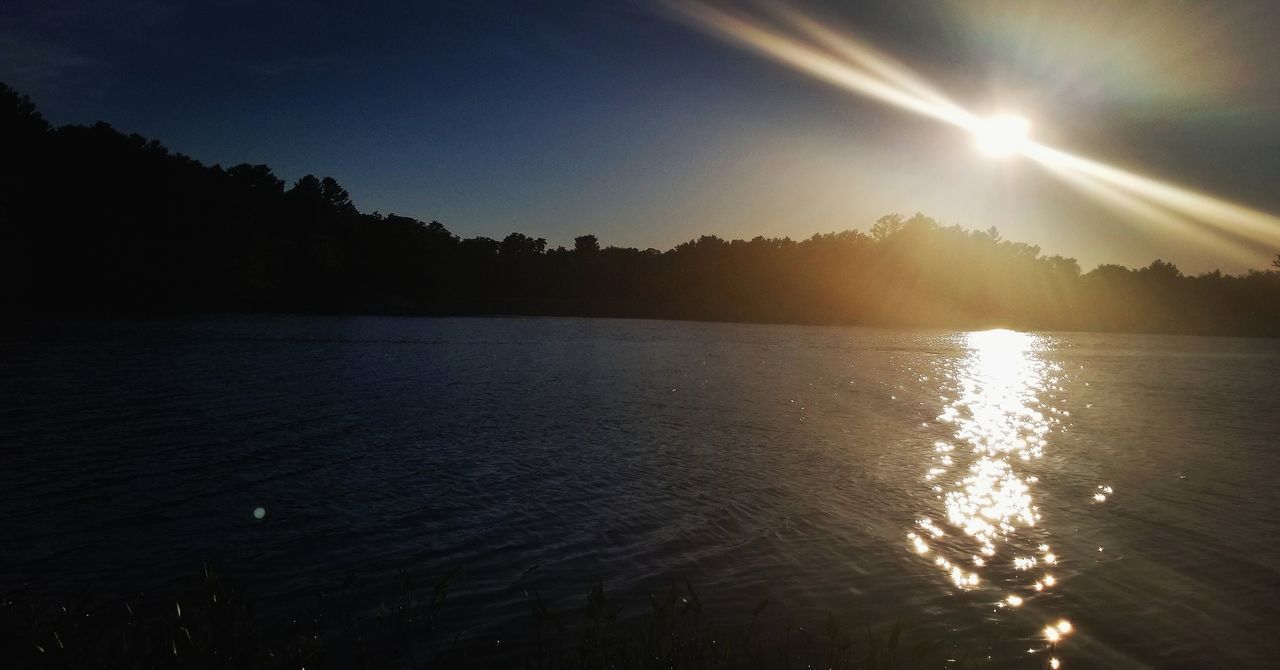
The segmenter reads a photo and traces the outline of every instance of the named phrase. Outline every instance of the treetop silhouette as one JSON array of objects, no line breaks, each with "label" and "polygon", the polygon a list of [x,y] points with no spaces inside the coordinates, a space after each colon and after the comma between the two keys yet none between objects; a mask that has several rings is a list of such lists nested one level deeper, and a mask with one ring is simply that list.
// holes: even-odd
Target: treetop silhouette
[{"label": "treetop silhouette", "polygon": [[100,312],[278,311],[363,313],[568,315],[969,328],[984,327],[1280,335],[1280,255],[1270,269],[1229,276],[1216,271],[1192,277],[1162,259],[1138,270],[1106,264],[1084,274],[1075,259],[1043,254],[1038,246],[1005,240],[994,226],[982,232],[944,225],[924,214],[882,216],[870,228],[812,235],[809,239],[769,238],[730,241],[706,234],[666,250],[602,247],[596,235],[579,235],[570,249],[548,247],[547,240],[515,231],[499,241],[484,237],[461,239],[438,222],[361,211],[334,177],[303,176],[289,187],[265,165],[208,166],[138,135],[125,135],[106,125],[51,127],[28,98],[0,83],[0,258],[0,298],[12,312]]}]

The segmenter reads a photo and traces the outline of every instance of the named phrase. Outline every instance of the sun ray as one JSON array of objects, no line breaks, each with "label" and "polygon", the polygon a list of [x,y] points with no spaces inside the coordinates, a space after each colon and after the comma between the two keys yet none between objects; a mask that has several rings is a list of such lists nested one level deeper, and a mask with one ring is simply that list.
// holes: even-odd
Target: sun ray
[{"label": "sun ray", "polygon": [[[873,73],[857,69],[814,46],[809,45],[753,20],[712,7],[700,2],[674,1],[667,4],[699,28],[708,29],[716,35],[752,49],[810,75],[846,89],[919,114],[965,128],[973,128],[979,119],[956,105],[935,103],[904,90],[894,83],[880,78]],[[866,59],[875,53],[864,47],[867,52]]]},{"label": "sun ray", "polygon": [[774,10],[785,21],[834,53],[847,59],[851,64],[860,65],[890,83],[898,86],[906,92],[916,96],[923,101],[948,109],[950,114],[960,118],[968,114],[965,110],[913,73],[904,65],[844,37],[813,19],[792,9],[779,7]]},{"label": "sun ray", "polygon": [[1053,163],[1044,163],[1044,169],[1070,187],[1115,211],[1131,215],[1133,221],[1143,225],[1151,224],[1173,230],[1237,262],[1246,263],[1256,257],[1256,250],[1242,243],[1238,236],[1220,228],[1206,229],[1205,225],[1085,174],[1068,169]]},{"label": "sun ray", "polygon": [[1174,184],[1161,181],[1038,143],[1030,143],[1023,153],[1042,165],[1058,167],[1060,171],[1084,174],[1145,198],[1196,220],[1222,227],[1229,226],[1238,228],[1233,232],[1265,244],[1280,246],[1280,217],[1246,207]]},{"label": "sun ray", "polygon": [[[800,33],[794,36],[754,18],[713,7],[700,0],[667,0],[666,5],[687,22],[809,75],[850,91],[969,131],[996,156],[1022,155],[1045,168],[1050,174],[1086,194],[1151,223],[1210,244],[1234,258],[1253,255],[1239,239],[1275,247],[1280,246],[1280,217],[1182,186],[1143,175],[1027,139],[1011,132],[992,133],[993,124],[1003,124],[1002,117],[983,119],[954,102],[903,65],[847,35],[840,34],[795,11],[771,5],[767,12]],[[1205,223],[1221,232],[1220,237],[1196,225]]]}]

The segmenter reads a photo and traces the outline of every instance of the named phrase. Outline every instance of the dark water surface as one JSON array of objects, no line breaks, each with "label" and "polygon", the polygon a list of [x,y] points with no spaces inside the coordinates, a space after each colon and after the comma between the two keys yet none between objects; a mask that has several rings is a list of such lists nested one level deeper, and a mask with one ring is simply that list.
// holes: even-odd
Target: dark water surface
[{"label": "dark water surface", "polygon": [[556,603],[575,604],[596,579],[621,592],[637,592],[686,576],[725,612],[747,612],[764,596],[785,619],[821,621],[826,612],[875,626],[905,615],[925,637],[953,642],[1014,666],[1044,664],[1048,637],[1062,635],[1057,653],[1069,667],[1267,667],[1280,648],[1280,341],[1127,335],[979,333],[577,319],[429,319],[224,316],[175,320],[29,323],[9,326],[0,337],[0,592],[24,589],[56,595],[88,585],[121,592],[196,572],[209,560],[280,594],[334,584],[351,572],[376,577],[403,569],[428,574],[462,566],[458,597],[476,617],[499,627],[527,616],[530,583]]}]

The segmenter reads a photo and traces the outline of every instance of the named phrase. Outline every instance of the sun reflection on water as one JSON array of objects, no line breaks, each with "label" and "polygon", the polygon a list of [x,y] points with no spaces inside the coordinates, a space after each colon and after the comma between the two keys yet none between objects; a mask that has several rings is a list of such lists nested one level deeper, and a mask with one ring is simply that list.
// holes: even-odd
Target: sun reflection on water
[{"label": "sun reflection on water", "polygon": [[[967,591],[984,587],[999,591],[992,597],[999,607],[1018,608],[1059,581],[1048,571],[1061,560],[1043,540],[1040,509],[1034,494],[1039,479],[1033,473],[1048,444],[1048,436],[1067,414],[1047,402],[1059,385],[1062,369],[1042,356],[1047,341],[1038,335],[1002,330],[966,333],[963,343],[969,352],[951,376],[954,390],[943,396],[944,409],[936,419],[954,429],[951,440],[936,442],[923,478],[939,504],[917,519],[908,537],[913,552],[929,559],[955,588]],[[1073,629],[1064,619],[1045,628],[1045,640],[1055,645]]]}]

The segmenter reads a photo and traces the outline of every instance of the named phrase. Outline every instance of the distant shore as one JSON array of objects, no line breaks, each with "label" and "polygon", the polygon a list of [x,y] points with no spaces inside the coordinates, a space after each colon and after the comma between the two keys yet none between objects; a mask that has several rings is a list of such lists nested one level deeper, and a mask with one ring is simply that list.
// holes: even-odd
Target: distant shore
[{"label": "distant shore", "polygon": [[1280,336],[1280,264],[1235,276],[1212,272],[1189,276],[1162,259],[1138,269],[1106,264],[1085,273],[1075,259],[1043,254],[1036,245],[1005,240],[994,226],[980,231],[944,225],[924,214],[883,216],[869,228],[808,237],[729,240],[705,234],[668,250],[604,247],[595,235],[578,235],[572,248],[550,247],[545,239],[515,232],[501,239],[459,237],[437,222],[359,211],[348,192],[333,178],[307,175],[289,187],[265,165],[208,166],[138,135],[125,135],[107,125],[51,127],[29,99],[0,84],[0,136],[6,139],[7,158],[0,172],[0,307],[12,314],[147,314],[224,312],[333,314],[582,316],[771,323],[975,329],[996,326],[1034,330]]}]

